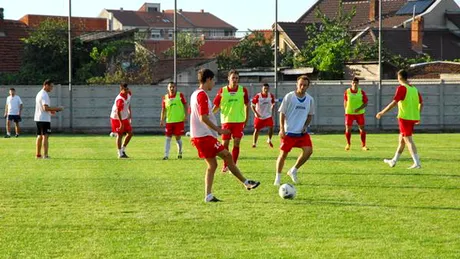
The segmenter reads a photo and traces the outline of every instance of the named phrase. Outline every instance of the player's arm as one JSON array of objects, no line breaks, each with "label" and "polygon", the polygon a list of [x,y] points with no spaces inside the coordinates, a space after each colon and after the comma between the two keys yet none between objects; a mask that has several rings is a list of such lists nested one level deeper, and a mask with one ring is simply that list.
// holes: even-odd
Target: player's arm
[{"label": "player's arm", "polygon": [[131,106],[129,106],[128,109],[128,118],[127,119],[131,120],[132,116]]},{"label": "player's arm", "polygon": [[251,104],[251,110],[252,110],[254,114],[257,118],[260,117],[260,116],[256,110],[255,107],[256,109],[256,105],[252,103]]},{"label": "player's arm", "polygon": [[363,90],[362,92],[362,100],[363,104],[359,107],[356,110],[355,108],[355,112],[358,112],[363,109],[367,107],[368,101],[368,99],[365,92]]},{"label": "player's arm", "polygon": [[184,121],[187,121],[188,107],[188,105],[185,99],[185,97],[181,92],[181,100],[183,104],[184,108]]},{"label": "player's arm", "polygon": [[376,118],[379,119],[386,113],[395,107],[396,107],[398,102],[394,100],[388,104],[383,110],[377,113]]},{"label": "player's arm", "polygon": [[23,114],[22,113],[23,107],[23,103],[21,103],[20,106],[19,115]]},{"label": "player's arm", "polygon": [[164,120],[165,122],[165,107],[162,106],[161,110],[160,119],[160,126],[164,126],[165,125]]},{"label": "player's arm", "polygon": [[4,116],[6,119],[8,108],[8,104],[7,103],[5,105]]},{"label": "player's arm", "polygon": [[51,107],[47,104],[43,104],[43,109],[48,112],[58,112],[63,110],[64,108],[62,106],[56,107]]},{"label": "player's arm", "polygon": [[284,113],[282,112],[280,112],[279,120],[280,124],[279,136],[282,138],[284,138],[285,134],[285,122],[286,118]]},{"label": "player's arm", "polygon": [[222,89],[220,89],[213,101],[214,107],[213,105],[212,112],[214,113],[218,112],[220,107],[221,98]]}]

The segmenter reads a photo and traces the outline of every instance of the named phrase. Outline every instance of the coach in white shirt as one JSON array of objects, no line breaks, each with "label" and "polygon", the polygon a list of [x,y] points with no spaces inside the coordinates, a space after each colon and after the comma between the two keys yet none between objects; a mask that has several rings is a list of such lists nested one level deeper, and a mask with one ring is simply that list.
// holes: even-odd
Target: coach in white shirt
[{"label": "coach in white shirt", "polygon": [[297,170],[308,160],[312,153],[312,142],[307,130],[307,128],[313,118],[314,112],[314,103],[313,99],[306,91],[310,85],[310,79],[305,75],[297,77],[297,81],[296,90],[289,93],[285,96],[279,109],[280,115],[280,129],[279,134],[281,139],[280,152],[276,165],[276,171],[277,169],[274,185],[280,185],[281,181],[281,175],[287,156],[293,147],[302,149],[302,152],[299,156],[294,166],[287,173],[291,178],[294,183],[298,183],[297,176]]},{"label": "coach in white shirt", "polygon": [[10,88],[9,91],[9,95],[6,100],[4,117],[6,118],[6,133],[5,138],[9,138],[11,137],[10,128],[10,123],[12,120],[15,124],[15,129],[16,137],[20,137],[19,136],[20,131],[19,122],[21,122],[21,115],[23,107],[23,103],[21,99],[18,95],[15,94],[15,88]]},{"label": "coach in white shirt", "polygon": [[36,100],[34,120],[37,126],[36,152],[36,159],[42,158],[41,151],[43,145],[43,158],[45,159],[49,158],[48,155],[48,139],[51,132],[51,115],[53,115],[57,112],[61,111],[65,108],[61,107],[50,107],[50,99],[48,93],[51,92],[54,86],[53,82],[47,78],[43,84],[43,89],[37,93]]}]

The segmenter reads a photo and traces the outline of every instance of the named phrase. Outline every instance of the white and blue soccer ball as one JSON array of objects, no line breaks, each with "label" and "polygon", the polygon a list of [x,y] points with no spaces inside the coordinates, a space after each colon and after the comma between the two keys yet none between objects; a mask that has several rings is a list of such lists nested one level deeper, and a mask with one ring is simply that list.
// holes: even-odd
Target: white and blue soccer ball
[{"label": "white and blue soccer ball", "polygon": [[287,184],[282,184],[279,189],[279,196],[284,199],[294,199],[296,195],[296,190],[294,186],[292,184],[286,183]]},{"label": "white and blue soccer ball", "polygon": [[188,131],[184,134],[188,137],[190,137],[190,132]]},{"label": "white and blue soccer ball", "polygon": [[116,135],[116,133],[112,132],[108,135],[111,137],[115,137]]}]

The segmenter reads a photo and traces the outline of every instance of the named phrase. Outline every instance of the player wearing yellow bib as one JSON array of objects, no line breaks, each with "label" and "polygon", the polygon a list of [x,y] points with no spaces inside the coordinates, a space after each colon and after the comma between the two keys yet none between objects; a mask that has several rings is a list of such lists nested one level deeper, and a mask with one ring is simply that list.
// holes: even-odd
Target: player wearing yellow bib
[{"label": "player wearing yellow bib", "polygon": [[393,101],[389,104],[381,111],[377,113],[376,118],[379,119],[387,112],[398,105],[398,119],[400,131],[399,140],[399,144],[396,153],[392,159],[384,159],[384,162],[388,164],[391,168],[395,166],[406,145],[407,145],[414,163],[409,169],[417,169],[421,168],[421,164],[417,149],[412,137],[414,125],[419,123],[423,104],[422,98],[416,87],[408,83],[408,73],[404,70],[400,70],[398,73],[398,80],[400,84],[396,91]]},{"label": "player wearing yellow bib", "polygon": [[169,159],[169,155],[172,136],[174,135],[176,140],[178,151],[178,158],[181,159],[182,157],[182,142],[181,137],[184,133],[184,121],[186,120],[187,108],[187,104],[183,93],[177,92],[177,88],[174,82],[169,82],[167,87],[168,93],[163,96],[161,113],[160,120],[160,126],[166,126],[165,129],[166,140],[165,145],[165,152],[163,160]]},{"label": "player wearing yellow bib", "polygon": [[359,86],[359,79],[355,76],[352,81],[352,87],[347,89],[344,94],[345,125],[345,133],[347,144],[344,150],[349,150],[351,143],[351,133],[353,122],[356,120],[359,128],[362,145],[362,150],[369,150],[366,146],[365,118],[364,114],[368,101],[366,94]]},{"label": "player wearing yellow bib", "polygon": [[[236,164],[238,159],[240,148],[240,142],[243,135],[243,130],[246,124],[248,116],[249,97],[247,89],[238,84],[239,78],[239,73],[235,70],[229,70],[228,77],[229,84],[220,89],[213,102],[214,104],[213,111],[214,113],[221,109],[221,119],[222,129],[226,129],[230,130],[230,134],[222,134],[222,138],[224,146],[229,151],[229,143],[231,138],[233,137],[233,145],[232,154],[233,160]],[[225,163],[221,172],[227,172],[228,170],[227,166]]]}]

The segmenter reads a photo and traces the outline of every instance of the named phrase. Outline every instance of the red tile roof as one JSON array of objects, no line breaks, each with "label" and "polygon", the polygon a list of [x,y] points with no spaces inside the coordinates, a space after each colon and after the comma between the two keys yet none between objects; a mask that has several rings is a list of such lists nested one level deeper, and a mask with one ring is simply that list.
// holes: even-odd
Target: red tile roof
[{"label": "red tile roof", "polygon": [[[212,28],[229,29],[236,30],[236,28],[212,14],[208,12],[185,12],[183,11],[178,13],[179,15],[177,16],[181,16],[195,27],[206,28]],[[165,13],[169,13],[173,14],[175,10],[165,10]]]},{"label": "red tile roof", "polygon": [[[335,0],[318,0],[315,4],[304,13],[297,21],[303,23],[309,23],[320,22],[320,19],[316,18],[315,11],[318,7],[327,17],[335,17],[339,7],[339,1]],[[370,10],[370,1],[348,1],[343,3],[343,12],[350,12],[354,6],[356,9],[356,14],[353,18],[351,22],[351,27],[359,27],[370,22],[369,16]],[[408,1],[406,0],[382,0],[382,17],[394,16],[397,11]]]},{"label": "red tile roof", "polygon": [[[221,53],[229,51],[241,41],[239,39],[221,40],[210,40],[206,39],[203,45],[199,48],[203,58],[211,58],[216,56]],[[173,47],[173,41],[167,40],[156,41],[152,40],[145,40],[143,43],[144,47],[156,54],[160,58],[164,58],[164,55],[162,53],[172,47]]]},{"label": "red tile roof", "polygon": [[[107,20],[104,18],[80,17],[72,17],[71,22],[76,30],[78,35],[79,34],[86,32],[103,31],[107,30]],[[66,22],[68,21],[68,17],[62,16],[37,15],[36,15],[29,14],[24,16],[19,20],[21,21],[31,28],[36,28],[44,21],[48,19],[56,20]]]},{"label": "red tile roof", "polygon": [[[27,25],[19,21],[11,20],[3,20],[3,27],[0,27],[0,68],[0,72],[16,72],[20,70],[21,63],[21,59],[23,52],[24,45],[21,39],[28,37],[28,31]],[[5,36],[1,36],[2,34],[1,32],[4,32]]]},{"label": "red tile roof", "polygon": [[411,67],[407,70],[411,78],[420,79],[440,79],[440,74],[455,74],[460,75],[460,63],[456,62],[451,62],[438,61],[432,62],[411,65]]}]

